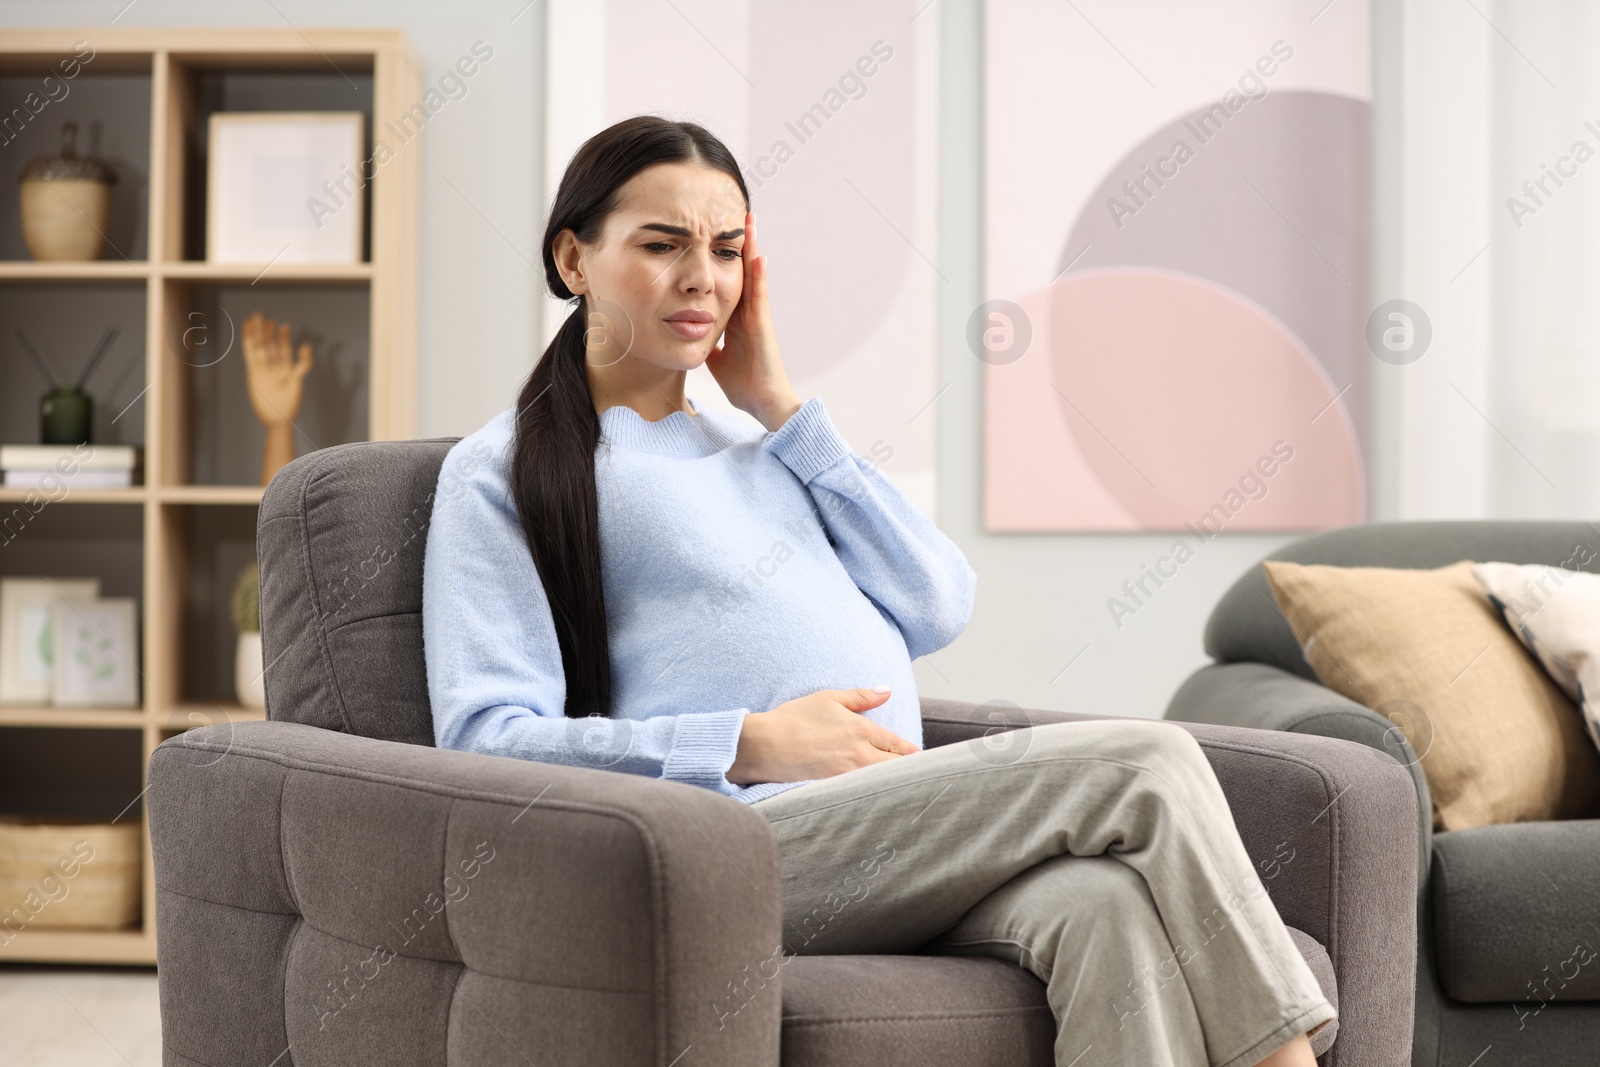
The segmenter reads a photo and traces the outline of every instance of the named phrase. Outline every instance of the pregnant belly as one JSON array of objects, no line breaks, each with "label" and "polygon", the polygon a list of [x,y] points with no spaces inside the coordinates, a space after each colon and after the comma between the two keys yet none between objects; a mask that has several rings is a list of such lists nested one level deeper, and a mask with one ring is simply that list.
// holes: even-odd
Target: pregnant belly
[{"label": "pregnant belly", "polygon": [[687,610],[684,601],[610,620],[616,713],[631,717],[742,707],[758,712],[823,689],[891,685],[891,700],[866,715],[905,737],[913,721],[920,737],[915,680],[904,639],[897,627],[853,584],[839,593],[813,583],[807,596],[803,579],[756,590],[746,603],[731,611],[720,605],[701,605],[699,611]]}]

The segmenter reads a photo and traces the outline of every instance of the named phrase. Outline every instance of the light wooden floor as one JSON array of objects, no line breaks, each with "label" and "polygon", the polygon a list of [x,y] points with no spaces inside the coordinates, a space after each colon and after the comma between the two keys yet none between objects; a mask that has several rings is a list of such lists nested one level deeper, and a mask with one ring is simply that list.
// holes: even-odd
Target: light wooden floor
[{"label": "light wooden floor", "polygon": [[161,1050],[156,971],[152,968],[121,968],[99,969],[12,964],[0,966],[0,1063],[9,1067],[161,1067]]}]

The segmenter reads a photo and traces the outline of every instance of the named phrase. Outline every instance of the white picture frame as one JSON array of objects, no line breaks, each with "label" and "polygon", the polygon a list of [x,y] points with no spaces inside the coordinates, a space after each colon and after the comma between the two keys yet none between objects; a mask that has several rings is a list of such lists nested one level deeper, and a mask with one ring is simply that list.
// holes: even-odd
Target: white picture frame
[{"label": "white picture frame", "polygon": [[130,707],[139,705],[138,639],[136,601],[131,597],[113,597],[81,602],[64,598],[53,606],[54,657],[53,702],[56,706]]},{"label": "white picture frame", "polygon": [[207,261],[235,263],[360,263],[365,225],[365,201],[361,159],[365,143],[365,115],[358,111],[332,112],[215,112],[208,121],[206,251]]},{"label": "white picture frame", "polygon": [[94,601],[100,594],[100,581],[96,578],[36,578],[0,577],[0,704],[49,704],[52,699],[54,674],[52,612],[57,602],[67,597],[82,602]]}]

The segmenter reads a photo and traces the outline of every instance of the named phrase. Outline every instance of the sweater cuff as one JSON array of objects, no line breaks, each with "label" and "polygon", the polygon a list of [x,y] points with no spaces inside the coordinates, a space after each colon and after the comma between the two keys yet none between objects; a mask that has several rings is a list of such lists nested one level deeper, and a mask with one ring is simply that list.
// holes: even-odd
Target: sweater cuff
[{"label": "sweater cuff", "polygon": [[831,422],[820,396],[813,396],[791,415],[777,431],[769,432],[761,446],[773,453],[797,475],[803,484],[808,484],[818,474],[853,451]]},{"label": "sweater cuff", "polygon": [[671,750],[663,764],[662,777],[666,779],[719,786],[727,785],[726,774],[737,757],[737,747],[747,709],[739,708],[719,712],[679,714],[676,719]]}]

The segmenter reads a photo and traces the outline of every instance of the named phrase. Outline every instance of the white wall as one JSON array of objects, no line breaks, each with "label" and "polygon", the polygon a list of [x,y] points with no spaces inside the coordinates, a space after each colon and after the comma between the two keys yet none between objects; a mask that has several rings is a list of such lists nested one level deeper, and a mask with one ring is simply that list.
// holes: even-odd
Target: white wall
[{"label": "white wall", "polygon": [[[942,27],[939,269],[950,279],[937,324],[940,381],[952,383],[933,407],[939,421],[939,522],[962,547],[979,575],[978,601],[969,629],[954,645],[917,663],[922,694],[1123,715],[1158,717],[1181,679],[1204,662],[1200,634],[1212,604],[1243,570],[1288,537],[1222,534],[1118,629],[1105,603],[1170,545],[1171,535],[986,535],[981,528],[981,365],[965,346],[964,329],[970,310],[981,302],[981,0],[938,0]],[[398,25],[407,31],[424,56],[429,81],[480,37],[495,47],[494,57],[473,80],[470,94],[434,117],[423,141],[421,436],[469,433],[509,403],[535,357],[539,263],[543,3],[522,11],[525,0],[273,0],[147,0],[137,0],[117,25]],[[0,0],[0,25],[107,24],[127,0]]]},{"label": "white wall", "polygon": [[[1600,147],[1600,84],[1589,46],[1600,27],[1600,12],[1590,0],[1488,0],[1477,6],[1450,0],[1376,0],[1379,94],[1376,167],[1376,302],[1400,296],[1420,304],[1432,322],[1433,346],[1411,365],[1376,368],[1381,463],[1374,484],[1374,514],[1381,518],[1592,518],[1600,501],[1600,269],[1600,165],[1586,165]],[[1559,182],[1528,192],[1525,182]],[[1526,212],[1511,214],[1512,197]]]}]

